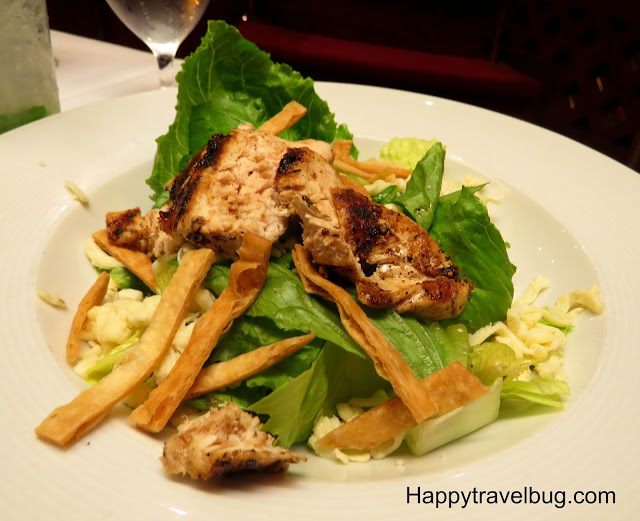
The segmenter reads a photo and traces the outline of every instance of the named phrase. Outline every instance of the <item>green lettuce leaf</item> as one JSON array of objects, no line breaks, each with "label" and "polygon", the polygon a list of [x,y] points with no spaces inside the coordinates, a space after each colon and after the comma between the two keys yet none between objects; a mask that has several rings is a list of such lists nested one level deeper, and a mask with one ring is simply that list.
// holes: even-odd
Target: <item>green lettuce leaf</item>
[{"label": "green lettuce leaf", "polygon": [[249,122],[258,126],[280,111],[289,101],[296,100],[308,109],[307,114],[296,125],[281,134],[282,138],[294,140],[311,138],[331,142],[335,139],[351,139],[352,135],[345,125],[338,126],[325,101],[317,96],[311,78],[305,78],[285,64],[277,64],[271,61],[269,55],[241,36],[237,29],[221,21],[210,21],[207,32],[197,50],[186,58],[181,72],[177,74],[178,94],[175,119],[167,133],[159,138],[152,174],[147,182],[154,192],[152,198],[158,208],[169,199],[163,186],[185,167],[191,157],[205,145],[213,133],[227,134],[241,123]]},{"label": "green lettuce leaf", "polygon": [[478,187],[471,188],[463,187],[461,190],[440,198],[429,233],[459,268],[462,276],[474,284],[474,288],[461,315],[455,319],[468,327],[472,332],[487,324],[504,319],[512,301],[514,290],[512,280],[516,267],[510,262],[505,244],[499,231],[490,221],[486,208],[474,194]]},{"label": "green lettuce leaf", "polygon": [[470,348],[466,328],[461,325],[451,325],[444,329],[438,322],[429,323],[423,322],[413,317],[399,314],[391,310],[379,310],[366,308],[366,312],[369,318],[380,330],[385,337],[400,353],[419,379],[423,378],[458,360],[466,366]]},{"label": "green lettuce leaf", "polygon": [[431,146],[423,158],[418,162],[407,183],[405,192],[395,199],[394,204],[400,204],[410,216],[424,228],[428,230],[432,223],[440,193],[444,168],[445,152],[441,144],[438,142]]},{"label": "green lettuce leaf", "polygon": [[383,205],[393,203],[395,203],[398,190],[398,185],[390,185],[376,195],[372,196],[372,200],[377,203]]},{"label": "green lettuce leaf", "polygon": [[[252,305],[245,314],[246,316],[268,318],[280,329],[298,334],[312,332],[322,339],[336,344],[359,357],[366,356],[359,347],[347,333],[342,326],[337,310],[334,306],[306,293],[298,276],[288,269],[271,261],[263,289]],[[218,295],[227,286],[229,275],[229,267],[222,265],[215,265],[211,269],[204,282],[205,286]]]},{"label": "green lettuce leaf", "polygon": [[[243,316],[235,320],[231,328],[220,339],[207,364],[225,361],[263,346],[294,336],[302,333],[294,331],[283,331],[267,318]],[[245,380],[247,387],[265,387],[271,389],[278,387],[290,379],[297,376],[308,369],[317,357],[324,341],[316,338],[313,342],[271,367]]]},{"label": "green lettuce leaf", "polygon": [[273,391],[272,393],[250,406],[249,410],[269,417],[264,429],[276,436],[280,445],[288,447],[297,442],[306,441],[312,432],[314,421],[318,414],[332,415],[337,403],[355,397],[364,397],[369,396],[379,389],[389,390],[388,383],[378,376],[370,360],[358,357],[331,343],[326,343],[311,368]]}]

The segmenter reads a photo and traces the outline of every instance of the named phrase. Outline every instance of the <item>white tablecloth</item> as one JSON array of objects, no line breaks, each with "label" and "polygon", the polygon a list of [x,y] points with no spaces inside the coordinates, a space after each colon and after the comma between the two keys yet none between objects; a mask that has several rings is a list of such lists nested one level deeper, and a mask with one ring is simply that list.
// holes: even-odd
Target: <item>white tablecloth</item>
[{"label": "white tablecloth", "polygon": [[155,58],[151,53],[57,31],[50,31],[54,55],[57,64],[56,71],[61,107],[61,111],[102,100],[159,88],[159,75]]}]

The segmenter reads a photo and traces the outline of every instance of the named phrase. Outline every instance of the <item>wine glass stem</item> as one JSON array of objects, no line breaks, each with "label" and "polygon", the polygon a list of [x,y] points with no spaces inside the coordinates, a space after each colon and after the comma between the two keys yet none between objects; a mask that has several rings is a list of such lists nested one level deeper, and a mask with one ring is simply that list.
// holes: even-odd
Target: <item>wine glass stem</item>
[{"label": "wine glass stem", "polygon": [[160,82],[162,87],[172,87],[176,85],[175,78],[176,71],[174,66],[174,55],[166,53],[156,53],[155,55],[158,65]]}]

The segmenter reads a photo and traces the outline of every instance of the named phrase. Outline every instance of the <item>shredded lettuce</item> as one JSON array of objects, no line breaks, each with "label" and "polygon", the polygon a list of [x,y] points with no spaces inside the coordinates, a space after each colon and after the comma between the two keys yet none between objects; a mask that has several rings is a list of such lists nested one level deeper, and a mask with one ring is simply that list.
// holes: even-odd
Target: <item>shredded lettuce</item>
[{"label": "shredded lettuce", "polygon": [[128,339],[126,341],[110,350],[108,354],[95,363],[86,373],[86,378],[87,382],[93,385],[112,372],[117,362],[123,358],[125,354],[129,352],[138,344],[140,337],[140,332],[136,332]]},{"label": "shredded lettuce", "polygon": [[288,101],[296,100],[309,110],[303,119],[280,135],[286,139],[294,140],[311,138],[331,142],[335,139],[351,139],[352,135],[345,125],[338,125],[327,104],[315,92],[312,79],[305,78],[285,64],[277,64],[271,61],[269,55],[241,36],[237,29],[221,21],[209,21],[207,32],[197,50],[186,58],[181,72],[177,74],[178,94],[175,119],[167,133],[157,139],[158,146],[152,173],[147,182],[154,192],[152,198],[158,208],[169,199],[165,184],[184,168],[192,156],[200,150],[214,133],[226,134],[239,125],[248,122],[258,126],[280,111]]},{"label": "shredded lettuce", "polygon": [[156,286],[157,293],[160,294],[166,289],[178,268],[178,264],[175,255],[163,255],[155,260],[152,265],[152,269]]}]

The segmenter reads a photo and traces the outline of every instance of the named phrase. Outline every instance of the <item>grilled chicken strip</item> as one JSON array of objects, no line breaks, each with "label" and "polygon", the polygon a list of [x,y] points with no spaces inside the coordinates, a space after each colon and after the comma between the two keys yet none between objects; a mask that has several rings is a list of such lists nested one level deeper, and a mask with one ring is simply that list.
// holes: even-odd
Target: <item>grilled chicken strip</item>
[{"label": "grilled chicken strip", "polygon": [[302,146],[312,149],[329,161],[333,158],[329,144],[313,140],[291,142],[257,131],[246,125],[232,131],[230,135],[213,135],[205,147],[172,182],[170,190],[171,202],[159,211],[155,210],[144,216],[136,209],[110,213],[106,217],[110,240],[119,245],[148,252],[155,256],[165,253],[174,253],[185,241],[214,250],[220,258],[235,258],[244,231],[251,231],[273,242],[283,235],[289,222],[291,212],[280,206],[274,187],[274,178],[280,160],[290,146]]},{"label": "grilled chicken strip", "polygon": [[400,312],[412,312],[425,318],[435,320],[458,316],[466,303],[472,285],[460,278],[458,269],[425,230],[409,218],[374,202],[367,197],[343,185],[334,169],[324,160],[312,151],[301,148],[292,148],[282,157],[276,177],[276,188],[282,204],[290,207],[302,219],[304,247],[310,251],[315,263],[331,267],[341,275],[355,283],[360,301],[373,308],[393,308]]},{"label": "grilled chicken strip", "polygon": [[287,470],[290,464],[306,461],[306,457],[281,447],[273,446],[274,438],[262,429],[259,419],[244,411],[235,403],[229,402],[216,409],[212,409],[205,414],[192,420],[188,420],[179,426],[178,433],[170,437],[165,444],[161,460],[167,473],[187,475],[195,479],[208,479],[235,472],[246,471],[256,471],[277,472]]}]

